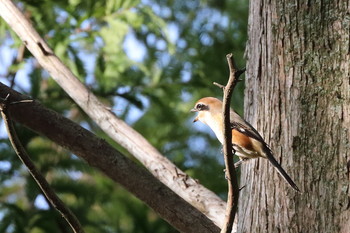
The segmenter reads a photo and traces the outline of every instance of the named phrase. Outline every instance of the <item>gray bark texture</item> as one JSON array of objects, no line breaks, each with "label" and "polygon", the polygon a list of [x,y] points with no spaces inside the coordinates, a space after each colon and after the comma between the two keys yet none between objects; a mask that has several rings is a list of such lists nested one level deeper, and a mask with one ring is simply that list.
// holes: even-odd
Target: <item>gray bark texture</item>
[{"label": "gray bark texture", "polygon": [[246,53],[248,62],[247,66],[245,104],[245,117],[263,136],[274,152],[275,157],[300,188],[302,193],[295,192],[278,174],[267,160],[259,159],[242,164],[241,186],[247,185],[240,193],[238,220],[238,232],[272,232],[299,232],[346,233],[350,232],[350,184],[349,180],[350,150],[350,76],[349,69],[350,43],[350,1],[304,1],[300,0],[294,1],[285,0],[269,1],[256,0],[250,2],[249,30],[248,28],[249,40]]}]

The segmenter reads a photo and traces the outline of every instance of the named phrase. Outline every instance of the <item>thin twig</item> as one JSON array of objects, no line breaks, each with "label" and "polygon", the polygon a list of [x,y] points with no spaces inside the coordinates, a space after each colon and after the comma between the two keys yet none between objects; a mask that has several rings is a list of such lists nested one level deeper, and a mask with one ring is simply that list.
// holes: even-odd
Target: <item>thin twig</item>
[{"label": "thin twig", "polygon": [[68,223],[72,229],[76,233],[84,233],[83,229],[80,223],[74,214],[70,210],[61,200],[56,194],[50,186],[44,177],[37,169],[26,152],[21,143],[17,135],[15,130],[10,116],[9,111],[7,111],[7,107],[12,104],[15,104],[32,102],[32,100],[26,100],[10,103],[8,99],[9,95],[7,95],[5,99],[0,98],[0,110],[6,126],[9,138],[15,151],[19,158],[26,167],[40,188],[52,205],[58,210]]},{"label": "thin twig", "polygon": [[213,82],[213,84],[224,90],[225,88],[225,86],[216,82]]},{"label": "thin twig", "polygon": [[[227,85],[223,89],[224,93],[223,102],[223,110],[224,139],[223,148],[226,170],[226,175],[228,182],[228,198],[226,212],[225,223],[221,230],[221,233],[231,233],[238,205],[239,189],[237,176],[236,171],[234,165],[233,156],[235,152],[233,148],[232,141],[232,132],[230,124],[230,103],[232,94],[235,86],[240,81],[239,76],[246,70],[237,70],[235,66],[233,57],[232,53],[226,56],[228,62],[229,68],[230,73],[229,78]],[[222,85],[214,83],[218,86],[222,88]]]}]

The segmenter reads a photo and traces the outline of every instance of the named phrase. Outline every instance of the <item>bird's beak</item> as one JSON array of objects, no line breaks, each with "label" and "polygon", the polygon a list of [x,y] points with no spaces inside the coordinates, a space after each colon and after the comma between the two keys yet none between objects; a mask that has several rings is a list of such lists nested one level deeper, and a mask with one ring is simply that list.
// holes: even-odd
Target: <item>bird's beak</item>
[{"label": "bird's beak", "polygon": [[[198,112],[198,110],[194,108],[189,111],[191,112]],[[198,115],[193,121],[193,123],[197,121],[198,121]]]}]

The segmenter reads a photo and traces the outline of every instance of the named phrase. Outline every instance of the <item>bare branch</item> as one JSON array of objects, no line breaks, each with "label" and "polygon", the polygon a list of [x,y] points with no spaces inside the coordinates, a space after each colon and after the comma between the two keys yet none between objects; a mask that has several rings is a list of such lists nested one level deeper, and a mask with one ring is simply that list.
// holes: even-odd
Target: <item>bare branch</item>
[{"label": "bare branch", "polygon": [[14,4],[9,0],[0,0],[0,14],[4,19],[18,35],[43,68],[47,70],[51,76],[65,91],[87,114],[91,119],[95,121],[104,132],[127,150],[136,158],[155,176],[185,200],[207,215],[217,226],[222,226],[225,213],[224,209],[225,203],[214,193],[207,189],[190,177],[186,178],[186,185],[183,185],[183,180],[186,175],[184,172],[177,168],[177,172],[181,175],[177,176],[174,169],[175,165],[162,155],[141,135],[129,126],[123,121],[119,119],[102,104],[73,74],[58,58]]},{"label": "bare branch", "polygon": [[[10,114],[7,110],[9,104],[13,104],[8,101],[9,94],[5,99],[0,98],[0,111],[5,123],[9,138],[14,149],[19,158],[22,162],[27,168],[29,172],[44,194],[53,207],[59,211],[62,216],[67,222],[75,233],[85,233],[79,221],[74,214],[64,203],[56,194],[50,186],[44,177],[36,167],[23,147],[18,137],[13,125]],[[17,101],[16,104],[21,103],[28,103],[32,101],[31,99],[26,101]]]},{"label": "bare branch", "polygon": [[218,85],[213,83],[223,89],[224,93],[223,102],[223,110],[224,140],[223,147],[224,157],[226,169],[226,175],[228,182],[228,199],[227,203],[226,212],[225,223],[221,230],[221,233],[231,233],[238,205],[239,190],[237,174],[235,168],[233,159],[234,153],[232,142],[232,132],[230,122],[230,104],[231,98],[234,88],[239,81],[239,77],[245,70],[241,70],[237,71],[232,54],[227,54],[227,59],[230,73],[228,82],[226,86]]}]

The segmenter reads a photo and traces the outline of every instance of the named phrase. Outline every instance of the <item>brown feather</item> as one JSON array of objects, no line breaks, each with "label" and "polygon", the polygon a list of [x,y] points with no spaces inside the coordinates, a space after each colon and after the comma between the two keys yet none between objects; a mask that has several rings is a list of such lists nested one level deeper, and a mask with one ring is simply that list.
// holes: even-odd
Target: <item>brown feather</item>
[{"label": "brown feather", "polygon": [[246,150],[250,150],[253,151],[254,149],[253,144],[251,138],[250,138],[242,133],[234,129],[233,131],[232,129],[232,143],[238,146],[245,148]]}]

